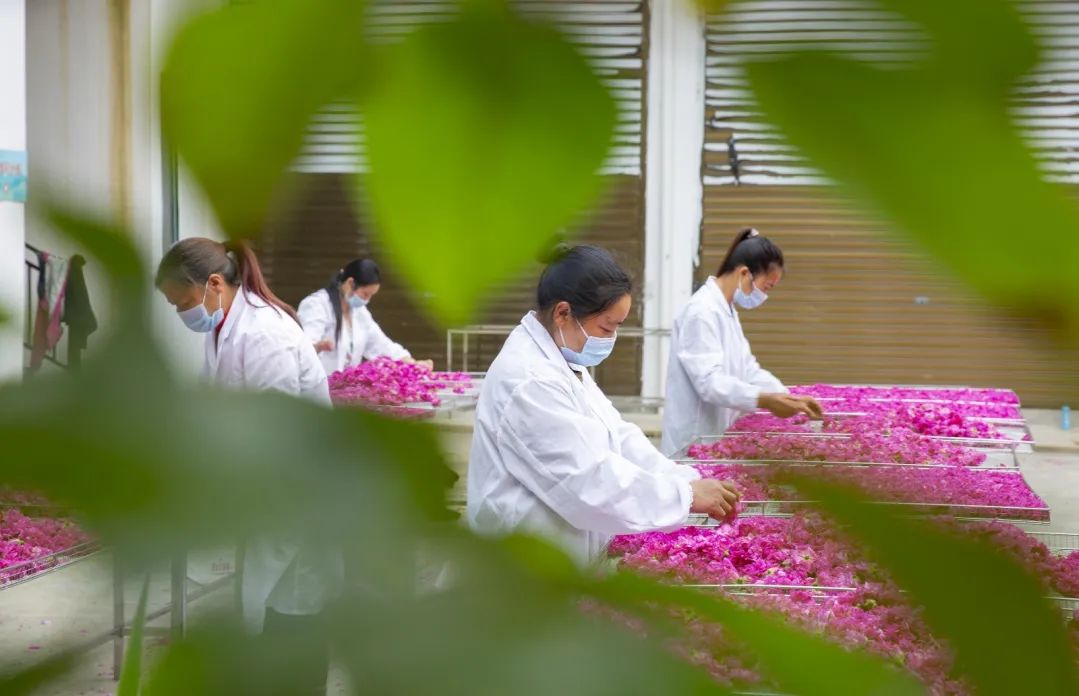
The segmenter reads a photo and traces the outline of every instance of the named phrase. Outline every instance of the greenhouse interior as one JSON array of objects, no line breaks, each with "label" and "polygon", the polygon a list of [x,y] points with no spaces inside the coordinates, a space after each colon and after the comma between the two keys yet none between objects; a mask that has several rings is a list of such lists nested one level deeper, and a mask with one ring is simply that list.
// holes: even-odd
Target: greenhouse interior
[{"label": "greenhouse interior", "polygon": [[1070,422],[1079,387],[1079,4],[1040,0],[287,0],[0,0],[0,308],[0,693],[33,696],[175,694],[536,694],[735,694],[750,696],[1079,694],[1079,431]]}]

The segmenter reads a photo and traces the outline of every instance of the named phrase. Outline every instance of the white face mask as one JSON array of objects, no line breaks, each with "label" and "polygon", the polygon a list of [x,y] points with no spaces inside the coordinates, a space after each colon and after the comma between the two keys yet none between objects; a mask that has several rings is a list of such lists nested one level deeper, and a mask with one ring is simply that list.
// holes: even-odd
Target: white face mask
[{"label": "white face mask", "polygon": [[762,305],[767,300],[768,295],[758,288],[750,276],[752,291],[748,294],[743,291],[741,287],[741,278],[736,288],[734,294],[734,301],[741,307],[748,310],[754,309]]},{"label": "white face mask", "polygon": [[223,299],[219,296],[220,306],[211,314],[204,305],[205,297],[209,292],[207,282],[203,301],[188,310],[178,311],[178,315],[185,325],[191,330],[198,333],[209,333],[224,321]]},{"label": "white face mask", "polygon": [[560,349],[561,353],[568,362],[584,367],[593,367],[599,364],[609,356],[613,350],[617,336],[606,338],[589,336],[578,320],[578,325],[581,331],[586,337],[586,341],[580,352],[574,351],[566,346],[565,338],[560,327],[559,331],[563,345]]}]

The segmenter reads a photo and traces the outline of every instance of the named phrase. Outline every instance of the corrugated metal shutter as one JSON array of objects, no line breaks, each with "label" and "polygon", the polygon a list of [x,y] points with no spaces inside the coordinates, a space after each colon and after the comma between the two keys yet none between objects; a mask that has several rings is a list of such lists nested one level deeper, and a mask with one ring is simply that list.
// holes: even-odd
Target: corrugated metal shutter
[{"label": "corrugated metal shutter", "polygon": [[[416,357],[432,357],[439,366],[445,361],[445,334],[430,324],[393,269],[393,260],[378,248],[367,213],[353,205],[348,194],[349,176],[359,173],[362,182],[363,133],[358,114],[350,105],[334,105],[316,118],[309,130],[305,150],[295,167],[304,184],[305,197],[275,219],[258,245],[269,282],[284,300],[295,303],[320,286],[347,260],[360,256],[372,256],[384,269],[384,285],[371,310],[387,333],[410,349]],[[515,3],[527,15],[555,16],[557,23],[590,58],[619,101],[619,127],[605,170],[609,184],[607,194],[595,210],[582,216],[572,230],[574,240],[598,244],[612,250],[637,279],[643,279],[644,257],[643,124],[642,112],[647,54],[647,4],[620,0],[591,0],[583,2],[530,1]],[[372,31],[382,40],[392,40],[423,24],[453,17],[455,3],[387,0],[373,4]],[[534,289],[541,268],[538,264],[520,273],[520,280],[495,293],[480,322],[490,324],[515,324],[534,303]],[[610,394],[639,394],[642,356],[640,342],[623,341],[613,357],[597,370],[597,377]],[[484,337],[472,341],[473,370],[485,368],[501,346],[504,338]],[[634,310],[626,324],[640,326],[640,290],[638,286]]]},{"label": "corrugated metal shutter", "polygon": [[[643,1],[611,0],[567,1],[557,0],[518,0],[513,3],[523,16],[543,19],[554,22],[589,60],[616,98],[619,106],[619,123],[609,157],[602,170],[604,174],[640,175],[645,41],[647,7]],[[315,118],[309,128],[303,153],[294,165],[296,171],[308,173],[361,172],[366,170],[362,116],[352,104],[342,103],[327,108]],[[367,30],[376,42],[393,42],[419,27],[449,20],[458,12],[459,3],[446,0],[383,0],[372,3]]]},{"label": "corrugated metal shutter", "polygon": [[852,212],[853,207],[828,187],[716,186],[705,189],[701,276],[715,272],[736,229],[757,225],[782,246],[789,267],[787,277],[761,309],[740,312],[745,331],[760,362],[787,382],[958,384],[1014,388],[1027,406],[1059,407],[1062,403],[1079,401],[1079,350],[1053,349],[1029,320],[999,315],[965,293],[947,274],[904,246],[899,238],[866,216]]},{"label": "corrugated metal shutter", "polygon": [[[705,184],[720,185],[731,183],[756,184],[809,185],[828,183],[761,115],[746,84],[742,63],[746,61],[765,60],[795,48],[808,48],[839,53],[883,67],[900,67],[924,56],[929,43],[917,26],[872,3],[853,0],[754,0],[731,4],[729,12],[709,16],[707,27]],[[1050,180],[1079,184],[1079,3],[1047,2],[1021,2],[1017,5],[1044,49],[1043,62],[1015,88],[1012,113]]]},{"label": "corrugated metal shutter", "polygon": [[[715,272],[736,230],[756,226],[783,246],[790,273],[764,308],[741,314],[744,327],[760,361],[787,382],[955,383],[1016,388],[1026,405],[1052,407],[1079,399],[1079,351],[1052,348],[1029,320],[997,314],[950,280],[950,275],[907,246],[882,223],[856,211],[756,110],[738,64],[744,59],[771,56],[796,42],[845,53],[889,67],[917,58],[926,45],[917,28],[868,3],[823,0],[761,1],[735,3],[728,14],[709,17],[705,147],[702,172],[705,185],[700,278]],[[1046,61],[1016,89],[1015,115],[1050,180],[1079,183],[1079,57],[1073,47],[1079,37],[1079,3],[1020,3],[1020,7],[1047,48]]]},{"label": "corrugated metal shutter", "polygon": [[[301,202],[275,218],[258,242],[258,252],[268,281],[277,294],[294,305],[327,282],[331,275],[351,258],[369,256],[377,260],[383,270],[383,286],[370,308],[387,334],[404,345],[418,358],[433,358],[440,367],[445,361],[445,333],[430,323],[400,277],[394,271],[392,259],[379,246],[370,219],[351,202],[348,175],[334,174],[303,174],[305,195]],[[574,232],[574,240],[605,246],[638,279],[643,278],[643,189],[640,177],[612,176],[607,194],[595,211],[583,217]],[[478,323],[515,325],[534,304],[535,285],[542,267],[538,263],[520,273],[519,280],[492,294],[492,300]],[[640,343],[624,340],[613,357],[597,369],[597,377],[610,394],[639,394],[642,357]],[[502,345],[505,337],[478,337],[471,340],[472,369],[485,369]],[[640,285],[635,286],[634,309],[626,325],[640,326]],[[469,269],[463,266],[459,271],[466,275]]]}]

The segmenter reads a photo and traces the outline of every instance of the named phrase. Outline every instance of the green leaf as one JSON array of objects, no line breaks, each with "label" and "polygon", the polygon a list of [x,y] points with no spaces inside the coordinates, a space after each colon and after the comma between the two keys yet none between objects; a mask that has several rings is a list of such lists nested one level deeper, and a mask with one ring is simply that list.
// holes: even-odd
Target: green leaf
[{"label": "green leaf", "polygon": [[838,691],[837,675],[842,675],[842,693],[887,696],[923,693],[923,688],[913,676],[863,652],[850,651],[822,637],[806,633],[787,623],[782,617],[747,609],[720,595],[665,584],[624,572],[596,580],[568,570],[566,555],[546,541],[518,536],[500,542],[508,556],[526,573],[558,586],[596,598],[607,604],[655,619],[672,607],[692,610],[700,618],[709,620],[728,629],[758,657],[767,673],[785,689],[803,696],[834,696]]},{"label": "green leaf", "polygon": [[977,693],[987,696],[1026,693],[1049,696],[1079,693],[1079,684],[1073,648],[1058,609],[1042,598],[1045,590],[1041,581],[987,541],[962,536],[924,520],[897,515],[882,506],[860,500],[857,493],[799,476],[794,479],[801,491],[815,500],[846,527],[849,534],[867,545],[873,557],[891,572],[899,586],[908,591],[913,604],[923,607],[926,622],[955,649],[957,671],[969,680]]},{"label": "green leaf", "polygon": [[433,293],[430,302],[436,319],[448,325],[472,318],[488,292],[528,264],[579,211],[594,201],[601,187],[597,172],[612,141],[615,113],[614,101],[582,56],[551,26],[523,20],[500,8],[470,2],[455,20],[416,31],[400,45],[388,47],[378,59],[379,81],[366,91],[364,102],[371,174],[363,181],[376,217],[380,239],[416,291]]},{"label": "green leaf", "polygon": [[[366,555],[392,552],[391,532],[406,536],[419,526],[446,517],[445,495],[455,476],[442,457],[434,429],[424,424],[393,421],[355,410],[332,410],[276,393],[231,393],[207,389],[179,390],[169,378],[142,311],[125,304],[120,327],[85,362],[82,370],[68,374],[42,375],[32,383],[0,385],[0,437],[7,455],[0,460],[0,479],[7,485],[38,489],[80,511],[85,522],[108,541],[141,555],[168,557],[173,551],[214,541],[229,542],[258,530],[295,530],[297,526],[323,538],[361,538]],[[100,260],[120,294],[133,303],[146,302],[145,275],[128,238],[123,233],[56,214],[59,228]]]},{"label": "green leaf", "polygon": [[320,107],[356,91],[363,62],[362,26],[365,3],[361,0],[263,0],[243,5],[229,5],[191,21],[176,37],[167,58],[161,81],[162,127],[165,138],[174,146],[205,191],[223,227],[231,236],[250,237],[261,231],[276,197],[281,196],[287,168],[301,151],[305,128]]},{"label": "green leaf", "polygon": [[996,304],[1040,318],[1051,331],[1067,330],[1079,337],[1079,306],[1070,299],[1079,295],[1079,273],[1046,273],[1047,253],[1060,268],[1079,267],[1079,212],[1061,189],[1043,181],[1032,154],[1019,135],[1009,113],[1008,95],[1016,77],[1028,71],[1037,59],[1036,50],[1012,3],[1001,0],[963,0],[957,3],[894,0],[886,4],[920,23],[932,42],[929,59],[904,69],[886,69],[808,50],[796,51],[775,61],[747,63],[748,79],[764,112],[814,164],[856,196],[872,211],[882,213],[950,267],[957,275]]},{"label": "green leaf", "polygon": [[77,663],[75,654],[65,653],[57,657],[48,659],[44,662],[27,668],[11,668],[0,665],[0,692],[6,696],[27,696],[40,693],[43,686],[49,684],[74,668]]},{"label": "green leaf", "polygon": [[142,677],[143,640],[145,625],[147,599],[149,590],[149,574],[144,579],[133,622],[130,636],[126,645],[121,675],[116,696],[139,696]]},{"label": "green leaf", "polygon": [[596,597],[624,605],[641,607],[643,602],[661,602],[665,605],[690,609],[698,616],[723,626],[747,646],[760,661],[764,671],[784,689],[802,696],[833,696],[838,693],[853,695],[893,696],[923,694],[925,690],[914,677],[877,658],[860,651],[850,651],[822,637],[812,635],[793,627],[780,617],[746,609],[716,595],[706,595],[699,591],[659,584],[627,574],[619,574],[596,588]]},{"label": "green leaf", "polygon": [[[451,528],[438,538],[438,547],[453,559],[455,579],[439,594],[376,594],[360,590],[350,592],[321,617],[320,627],[341,664],[349,669],[357,692],[451,696],[496,696],[508,693],[523,696],[644,693],[723,694],[727,692],[701,672],[673,656],[658,640],[643,639],[581,609],[578,590],[583,581],[579,570],[566,574],[564,554],[537,540],[538,554],[552,562],[562,580],[554,584],[518,562],[529,541],[518,537],[511,550],[501,542],[475,538],[458,528]],[[288,679],[301,636],[246,637],[213,627],[171,647],[152,674],[146,693],[155,696],[235,693],[235,685],[242,684],[257,694],[289,694]],[[561,555],[561,563],[549,556]]]}]

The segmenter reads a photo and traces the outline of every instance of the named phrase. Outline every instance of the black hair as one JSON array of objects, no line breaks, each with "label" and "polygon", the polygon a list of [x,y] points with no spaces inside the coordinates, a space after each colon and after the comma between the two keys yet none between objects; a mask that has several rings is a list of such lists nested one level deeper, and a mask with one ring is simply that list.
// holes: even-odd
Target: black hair
[{"label": "black hair", "polygon": [[186,285],[206,285],[211,274],[219,273],[230,286],[242,288],[247,292],[259,297],[269,305],[285,313],[299,323],[298,317],[294,309],[274,294],[266,282],[255,254],[248,244],[241,240],[230,240],[223,243],[207,238],[195,237],[178,241],[167,251],[159,264],[155,279],[155,286],[160,289],[165,281]]},{"label": "black hair", "polygon": [[365,258],[351,261],[335,274],[324,289],[328,295],[334,312],[336,325],[335,334],[336,340],[340,339],[342,323],[342,309],[341,286],[346,280],[353,279],[355,288],[381,283],[381,275],[379,267],[373,260]]},{"label": "black hair", "polygon": [[552,255],[548,256],[549,264],[541,275],[537,289],[537,305],[541,314],[550,310],[558,303],[564,301],[569,303],[573,316],[582,319],[602,312],[632,291],[632,280],[629,274],[619,265],[608,251],[599,247],[584,245],[569,247],[563,244],[556,247]]},{"label": "black hair", "polygon": [[717,277],[725,275],[744,265],[748,267],[753,277],[768,272],[774,267],[784,268],[784,255],[778,246],[752,228],[746,228],[736,236],[717,272]]}]

